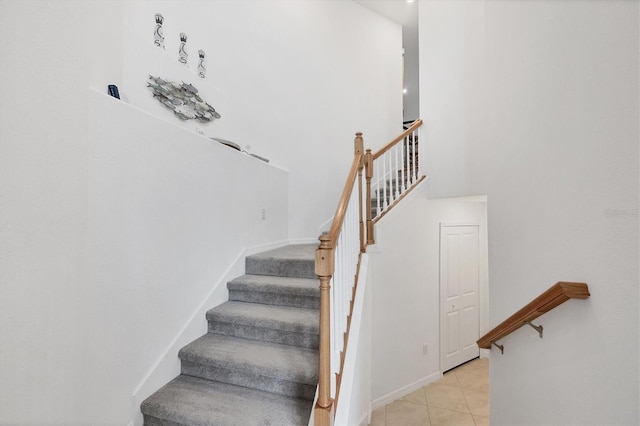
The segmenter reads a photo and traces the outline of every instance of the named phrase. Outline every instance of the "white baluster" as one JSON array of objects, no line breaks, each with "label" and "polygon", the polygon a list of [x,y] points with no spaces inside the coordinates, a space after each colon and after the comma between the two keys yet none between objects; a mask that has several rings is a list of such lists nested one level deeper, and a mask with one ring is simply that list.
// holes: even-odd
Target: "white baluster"
[{"label": "white baluster", "polygon": [[421,176],[425,175],[425,165],[424,146],[425,144],[420,142],[421,127],[416,130],[416,135],[418,147],[418,161],[420,173]]},{"label": "white baluster", "polygon": [[395,182],[394,186],[395,190],[393,194],[393,201],[397,200],[400,195],[399,191],[400,189],[398,186],[398,147],[397,145],[393,147],[393,151],[395,162],[393,169],[393,174],[391,177],[391,182]]},{"label": "white baluster", "polygon": [[379,182],[381,174],[380,173],[380,162],[376,160],[375,165],[375,179],[376,183],[377,211],[376,216],[379,216],[381,213],[381,196]]},{"label": "white baluster", "polygon": [[382,163],[383,171],[383,178],[381,183],[383,191],[384,196],[383,197],[383,212],[388,206],[388,199],[387,194],[388,190],[387,179],[387,169],[386,152],[380,159]]},{"label": "white baluster", "polygon": [[330,395],[335,395],[336,390],[335,373],[336,366],[339,362],[339,357],[335,357],[335,352],[333,349],[335,341],[335,302],[334,294],[335,280],[333,277],[330,281],[330,291],[329,289],[331,303],[330,304],[330,341],[332,346],[332,350],[330,352],[330,363],[331,367],[330,382]]},{"label": "white baluster", "polygon": [[415,179],[417,182],[418,178],[418,162],[420,159],[418,156],[418,147],[416,143],[416,134],[415,129],[411,135],[411,141],[413,144],[413,168],[415,176]]},{"label": "white baluster", "polygon": [[400,172],[401,183],[402,193],[406,192],[407,187],[405,179],[406,169],[407,156],[406,147],[406,137],[402,142],[401,146],[402,166]]}]

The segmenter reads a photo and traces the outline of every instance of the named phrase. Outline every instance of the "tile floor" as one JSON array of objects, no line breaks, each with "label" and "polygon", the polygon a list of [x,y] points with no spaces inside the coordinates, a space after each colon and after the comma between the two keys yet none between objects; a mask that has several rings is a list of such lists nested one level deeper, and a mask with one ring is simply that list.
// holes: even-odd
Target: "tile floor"
[{"label": "tile floor", "polygon": [[462,365],[444,374],[443,378],[374,411],[371,418],[371,426],[452,425],[489,425],[489,360],[485,358],[480,358]]}]

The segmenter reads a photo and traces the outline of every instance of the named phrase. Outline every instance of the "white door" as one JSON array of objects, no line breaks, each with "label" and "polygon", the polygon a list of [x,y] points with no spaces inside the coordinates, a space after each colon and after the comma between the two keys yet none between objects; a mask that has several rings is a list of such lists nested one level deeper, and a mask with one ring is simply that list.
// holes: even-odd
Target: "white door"
[{"label": "white door", "polygon": [[479,356],[479,349],[476,342],[479,337],[479,311],[478,307],[479,299],[478,295],[479,283],[479,242],[477,225],[441,225],[440,240],[440,302],[441,324],[441,367],[443,372]]}]

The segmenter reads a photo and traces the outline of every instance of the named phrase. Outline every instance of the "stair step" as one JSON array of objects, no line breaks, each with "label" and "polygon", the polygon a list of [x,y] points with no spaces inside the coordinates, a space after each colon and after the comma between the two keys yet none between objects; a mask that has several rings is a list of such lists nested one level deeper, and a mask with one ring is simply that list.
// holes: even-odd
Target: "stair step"
[{"label": "stair step", "polygon": [[291,245],[271,250],[247,257],[245,264],[247,274],[305,278],[317,278],[315,271],[315,250],[319,244],[304,244],[302,245]]},{"label": "stair step", "polygon": [[308,424],[313,402],[283,396],[248,388],[188,376],[180,375],[143,402],[141,406],[145,425],[149,426],[186,425],[194,426],[215,425],[243,426],[250,425],[304,425]]},{"label": "stair step", "polygon": [[248,387],[301,399],[313,400],[318,380],[318,354],[317,350],[208,333],[180,350],[179,356],[182,361],[182,374]]},{"label": "stair step", "polygon": [[209,322],[208,329],[210,333],[220,334],[295,346],[318,349],[319,315],[317,310],[300,308],[228,301],[208,311],[206,317]]},{"label": "stair step", "polygon": [[257,303],[313,309],[319,309],[319,283],[318,279],[286,277],[280,277],[261,275],[254,275],[248,274],[230,281],[227,285],[229,292],[229,300],[236,301]]}]

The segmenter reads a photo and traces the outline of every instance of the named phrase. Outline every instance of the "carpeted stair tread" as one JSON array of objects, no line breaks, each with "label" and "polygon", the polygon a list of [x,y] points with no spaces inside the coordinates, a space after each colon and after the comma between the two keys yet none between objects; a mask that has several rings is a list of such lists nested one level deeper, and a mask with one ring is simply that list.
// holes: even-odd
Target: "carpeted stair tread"
[{"label": "carpeted stair tread", "polygon": [[300,333],[319,334],[319,322],[318,311],[309,309],[248,303],[231,301],[228,301],[208,311],[206,315],[207,320],[211,321],[242,325]]},{"label": "carpeted stair tread", "polygon": [[318,351],[310,349],[227,336],[208,333],[181,349],[179,355],[181,360],[245,372],[251,374],[310,384],[317,384]]},{"label": "carpeted stair tread", "polygon": [[234,279],[228,283],[228,288],[232,289],[258,291],[271,292],[276,293],[297,294],[307,296],[314,296],[319,298],[319,281],[317,277],[312,279],[307,278],[285,277],[247,274]]},{"label": "carpeted stair tread", "polygon": [[196,426],[227,425],[231,426],[264,425],[306,425],[309,421],[312,405],[309,401],[301,400],[258,390],[192,377],[180,375],[162,388],[142,403],[141,410],[145,417],[145,424],[171,424]]},{"label": "carpeted stair tread", "polygon": [[266,275],[288,277],[311,278],[317,278],[315,271],[315,254],[318,244],[300,244],[298,245],[290,245],[267,251],[255,255],[247,256],[245,264],[246,273],[256,275]]},{"label": "carpeted stair tread", "polygon": [[227,285],[229,292],[229,300],[247,302],[315,309],[319,309],[319,280],[308,278],[282,277],[263,275],[257,275],[247,274],[230,281]]}]

